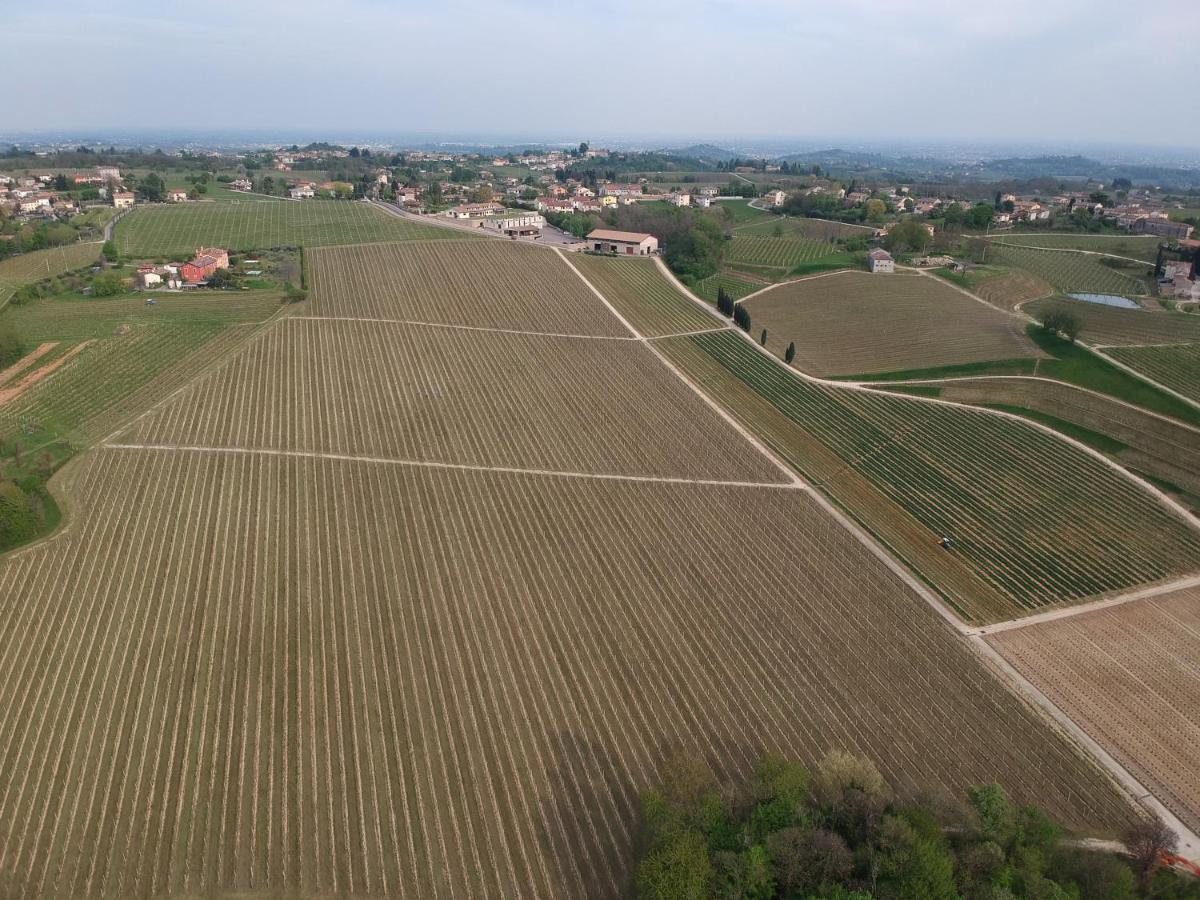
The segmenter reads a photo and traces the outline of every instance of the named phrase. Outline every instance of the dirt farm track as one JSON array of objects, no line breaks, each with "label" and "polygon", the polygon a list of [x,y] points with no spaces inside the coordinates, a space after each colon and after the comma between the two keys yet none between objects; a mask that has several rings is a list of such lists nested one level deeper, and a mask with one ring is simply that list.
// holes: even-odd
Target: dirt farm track
[{"label": "dirt farm track", "polygon": [[695,331],[726,331],[641,268],[576,268],[560,253],[498,242],[419,240],[310,250],[312,295],[67,466],[53,484],[69,507],[66,527],[0,561],[0,888],[19,896],[126,896],[243,893],[307,896],[616,897],[626,892],[639,791],[655,782],[665,753],[680,746],[702,753],[723,777],[743,776],[766,749],[811,762],[835,747],[869,755],[902,796],[955,793],[993,779],[1078,832],[1108,837],[1133,819],[1134,806],[1113,779],[998,675],[942,616],[819,502],[807,480],[749,436],[751,427],[702,392],[713,364],[686,378],[659,346],[686,346]]}]

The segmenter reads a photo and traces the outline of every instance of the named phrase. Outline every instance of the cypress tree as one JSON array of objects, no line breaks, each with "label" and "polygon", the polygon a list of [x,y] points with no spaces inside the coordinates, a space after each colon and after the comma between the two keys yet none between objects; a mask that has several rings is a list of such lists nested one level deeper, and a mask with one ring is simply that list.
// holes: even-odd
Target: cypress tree
[{"label": "cypress tree", "polygon": [[760,344],[765,346],[767,342],[767,329],[763,328],[760,337]]},{"label": "cypress tree", "polygon": [[789,364],[793,362],[795,355],[795,347],[794,342],[790,342],[785,353],[785,362]]}]

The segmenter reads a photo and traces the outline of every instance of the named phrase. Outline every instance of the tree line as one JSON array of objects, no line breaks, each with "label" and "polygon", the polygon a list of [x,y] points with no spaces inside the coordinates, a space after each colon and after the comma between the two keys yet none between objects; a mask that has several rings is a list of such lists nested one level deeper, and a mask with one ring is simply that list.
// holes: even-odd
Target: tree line
[{"label": "tree line", "polygon": [[1174,852],[1175,836],[1160,822],[1146,818],[1132,823],[1122,835],[1128,857],[1092,851],[1066,839],[1063,830],[1037,807],[1013,803],[998,783],[972,787],[964,797],[932,797],[919,803],[898,798],[870,760],[834,750],[812,769],[774,755],[763,757],[746,783],[720,784],[703,760],[679,751],[668,756],[660,785],[643,793],[633,888],[640,900],[674,900],[802,898],[806,900],[954,900],[1055,900],[1165,898],[1188,900],[1200,899],[1200,886],[1160,867],[1161,854]]}]

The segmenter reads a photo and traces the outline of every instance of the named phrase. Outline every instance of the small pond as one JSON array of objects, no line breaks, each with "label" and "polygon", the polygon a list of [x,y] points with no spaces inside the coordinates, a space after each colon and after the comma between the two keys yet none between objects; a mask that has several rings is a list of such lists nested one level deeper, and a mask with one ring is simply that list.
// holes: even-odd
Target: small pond
[{"label": "small pond", "polygon": [[1141,305],[1135,301],[1123,296],[1092,293],[1070,293],[1066,296],[1076,300],[1115,307],[1130,309],[1141,309]]}]

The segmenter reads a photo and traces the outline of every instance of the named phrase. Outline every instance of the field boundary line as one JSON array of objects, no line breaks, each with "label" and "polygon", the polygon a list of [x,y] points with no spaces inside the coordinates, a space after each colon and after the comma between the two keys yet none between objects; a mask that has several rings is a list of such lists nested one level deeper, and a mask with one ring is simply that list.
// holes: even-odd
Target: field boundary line
[{"label": "field boundary line", "polygon": [[1040,375],[1016,375],[966,375],[941,378],[907,379],[890,381],[855,380],[838,383],[849,385],[855,385],[880,390],[886,390],[888,385],[950,385],[964,381],[1035,381],[1062,387],[1098,398],[1144,414],[1165,422],[1200,434],[1200,427],[1145,408],[1113,396],[1101,393],[1092,389]]},{"label": "field boundary line", "polygon": [[[690,380],[681,370],[630,323],[577,267],[569,261],[558,248],[554,248],[562,262],[595,294],[614,316],[654,354],[660,362],[670,370],[725,422],[737,432],[785,475],[788,484],[793,487],[807,487],[796,471],[777,456],[742,424],[738,422],[711,397]],[[715,309],[711,313],[716,317]]]},{"label": "field boundary line", "polygon": [[366,456],[319,451],[288,450],[284,449],[170,444],[143,444],[106,442],[99,445],[100,449],[130,451],[206,453],[225,455],[239,455],[313,459],[415,468],[425,468],[595,480],[747,488],[765,488],[777,490],[808,490],[803,483],[738,481],[715,479],[694,479],[683,477],[599,473],[484,465]]},{"label": "field boundary line", "polygon": [[1200,586],[1200,573],[1113,596],[1077,605],[1048,611],[1024,617],[972,628],[967,632],[969,636],[983,636],[1040,625],[1046,622],[1061,620],[1120,606],[1133,602]]},{"label": "field boundary line", "polygon": [[704,334],[718,333],[722,331],[733,330],[730,324],[725,326],[698,330],[686,332],[658,335],[647,336],[646,341],[654,341],[672,338],[686,337]]},{"label": "field boundary line", "polygon": [[356,322],[403,325],[512,335],[606,341],[639,342],[641,338],[622,336],[588,335],[582,334],[533,331],[424,321],[367,317],[339,316],[297,315],[288,318],[306,321]]},{"label": "field boundary line", "polygon": [[744,303],[756,297],[773,289],[791,284],[848,273],[861,271],[853,268],[841,268],[824,272],[807,275],[781,281],[767,285],[735,301],[735,305]]},{"label": "field boundary line", "polygon": [[[1200,853],[1200,838],[1180,820],[1119,762],[1067,714],[1019,672],[973,628],[964,622],[877,539],[835,507],[819,489],[810,489],[809,495],[947,623],[975,651],[981,663],[1020,699],[1038,711],[1053,725],[1057,725],[1065,738],[1073,739],[1082,755],[1113,781],[1131,801],[1155,812],[1175,831],[1189,857]],[[681,291],[696,303],[707,308],[705,303],[673,278]],[[784,364],[746,335],[747,341],[779,364]],[[799,371],[800,376],[816,381],[820,380]]]}]

